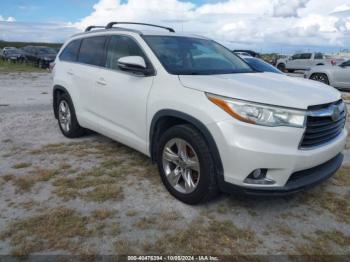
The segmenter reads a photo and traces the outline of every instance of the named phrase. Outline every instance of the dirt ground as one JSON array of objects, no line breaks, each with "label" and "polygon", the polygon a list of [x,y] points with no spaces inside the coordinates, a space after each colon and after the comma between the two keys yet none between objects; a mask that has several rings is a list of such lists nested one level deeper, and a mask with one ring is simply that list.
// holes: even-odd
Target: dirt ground
[{"label": "dirt ground", "polygon": [[[327,254],[350,255],[350,138],[345,153],[345,161],[341,170],[328,181],[311,190],[290,197],[268,198],[221,195],[209,203],[197,206],[188,206],[172,198],[162,185],[157,171],[148,158],[135,151],[98,134],[91,134],[83,138],[71,140],[62,136],[52,113],[50,84],[51,75],[47,73],[10,73],[0,75],[0,254],[81,254],[85,255],[130,254],[216,255],[235,254]],[[346,98],[350,101],[350,94],[345,94]]]}]

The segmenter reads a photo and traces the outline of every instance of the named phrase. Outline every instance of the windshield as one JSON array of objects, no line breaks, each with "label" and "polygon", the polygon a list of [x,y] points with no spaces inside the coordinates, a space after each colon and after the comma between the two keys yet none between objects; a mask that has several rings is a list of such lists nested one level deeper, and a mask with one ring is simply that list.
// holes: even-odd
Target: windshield
[{"label": "windshield", "polygon": [[54,49],[50,48],[37,48],[37,53],[40,54],[54,54],[55,56],[56,52]]},{"label": "windshield", "polygon": [[219,74],[244,73],[253,72],[253,70],[243,61],[224,47],[214,41],[196,38],[173,36],[144,36],[145,41],[146,41],[167,71],[171,74],[180,75],[198,75]]},{"label": "windshield", "polygon": [[7,51],[6,49],[6,54],[20,54],[23,53],[19,50],[13,49],[8,49]]},{"label": "windshield", "polygon": [[270,72],[282,74],[282,72],[276,68],[269,64],[261,60],[260,59],[247,57],[248,58],[244,58],[244,59],[251,67],[257,71],[264,72]]}]

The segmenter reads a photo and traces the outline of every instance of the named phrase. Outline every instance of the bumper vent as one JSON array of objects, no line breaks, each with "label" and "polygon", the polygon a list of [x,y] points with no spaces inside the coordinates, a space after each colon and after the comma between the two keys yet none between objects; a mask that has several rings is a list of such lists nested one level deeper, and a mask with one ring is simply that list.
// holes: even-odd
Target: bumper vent
[{"label": "bumper vent", "polygon": [[300,149],[308,149],[322,145],[327,143],[335,138],[340,135],[345,125],[346,119],[346,107],[342,100],[329,104],[309,107],[309,110],[306,122],[306,129],[302,140],[300,145]]}]

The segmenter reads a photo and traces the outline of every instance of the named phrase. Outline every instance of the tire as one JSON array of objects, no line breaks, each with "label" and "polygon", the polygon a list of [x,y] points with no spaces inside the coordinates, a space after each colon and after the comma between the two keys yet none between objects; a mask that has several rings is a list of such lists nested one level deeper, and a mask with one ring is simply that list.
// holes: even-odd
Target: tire
[{"label": "tire", "polygon": [[311,75],[310,79],[320,82],[324,83],[325,84],[329,85],[329,80],[326,74],[320,73],[315,73]]},{"label": "tire", "polygon": [[75,138],[83,136],[85,133],[85,129],[80,126],[77,120],[74,107],[72,102],[70,98],[67,94],[60,94],[57,101],[55,111],[56,109],[57,114],[57,118],[59,127],[63,135],[69,138]]},{"label": "tire", "polygon": [[[179,125],[172,127],[163,133],[159,141],[156,154],[156,159],[163,184],[172,195],[179,200],[187,204],[194,205],[199,203],[208,201],[218,193],[218,188],[216,180],[215,168],[213,159],[209,149],[203,137],[198,130],[191,126],[192,125]],[[193,187],[187,186],[192,183],[185,183],[185,177],[190,177],[192,182]],[[179,150],[178,144],[186,150]],[[170,155],[172,160],[168,161],[169,157],[164,157]],[[185,156],[180,153],[185,151]],[[191,163],[189,168],[186,163]],[[185,145],[184,148],[180,145]],[[170,154],[165,154],[170,152]]]},{"label": "tire", "polygon": [[281,63],[277,65],[277,67],[280,71],[285,72],[286,68],[285,69],[285,64]]},{"label": "tire", "polygon": [[287,69],[288,73],[294,73],[295,70],[293,69],[288,69],[288,71]]}]

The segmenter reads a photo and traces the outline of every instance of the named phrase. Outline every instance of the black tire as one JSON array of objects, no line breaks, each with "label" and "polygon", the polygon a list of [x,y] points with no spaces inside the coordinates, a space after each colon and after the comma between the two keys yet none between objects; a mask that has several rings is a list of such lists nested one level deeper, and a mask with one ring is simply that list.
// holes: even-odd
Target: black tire
[{"label": "black tire", "polygon": [[285,69],[285,64],[281,63],[277,65],[277,67],[280,71],[285,72],[286,68]]},{"label": "black tire", "polygon": [[327,75],[323,73],[315,73],[311,75],[310,78],[311,79],[316,81],[321,82],[325,84],[329,85],[329,80]]},{"label": "black tire", "polygon": [[[83,136],[85,133],[85,129],[80,126],[77,120],[74,107],[72,102],[70,98],[67,94],[63,93],[65,94],[60,94],[55,105],[56,106],[55,110],[57,113],[57,118],[59,127],[63,135],[69,138],[75,138]],[[68,131],[63,128],[60,122],[59,112],[59,108],[62,102],[63,100],[69,108],[70,114],[70,128]]]},{"label": "black tire", "polygon": [[288,73],[294,73],[295,70],[293,69],[288,69],[288,71],[287,69]]},{"label": "black tire", "polygon": [[[162,181],[169,192],[172,195],[179,200],[187,204],[194,205],[199,203],[208,201],[219,193],[216,178],[215,167],[213,159],[209,149],[203,137],[199,132],[199,131],[190,125],[185,124],[183,125],[179,125],[172,127],[163,133],[159,141],[156,155],[156,159],[161,177]],[[199,162],[200,177],[199,178],[198,183],[194,191],[190,193],[182,193],[177,190],[171,185],[166,176],[163,165],[163,150],[167,143],[173,139],[178,139],[178,138],[183,140],[192,147],[197,155]]]}]

